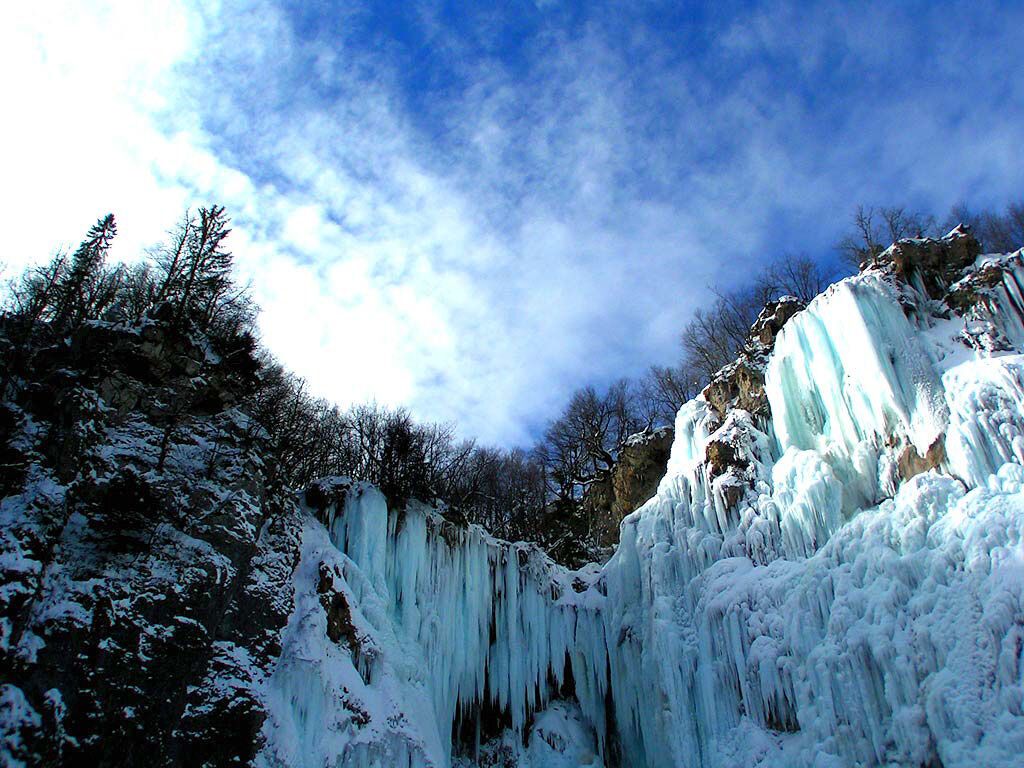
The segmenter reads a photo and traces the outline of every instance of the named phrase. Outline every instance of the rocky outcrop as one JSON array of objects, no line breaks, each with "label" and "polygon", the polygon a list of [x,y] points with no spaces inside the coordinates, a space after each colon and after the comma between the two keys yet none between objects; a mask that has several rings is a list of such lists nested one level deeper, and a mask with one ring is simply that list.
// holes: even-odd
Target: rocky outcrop
[{"label": "rocky outcrop", "polygon": [[1019,278],[1020,270],[1024,262],[1024,250],[1019,250],[1015,254],[999,259],[985,260],[971,268],[964,270],[962,277],[952,284],[944,297],[945,304],[957,315],[965,319],[964,328],[960,335],[960,340],[973,349],[989,353],[1014,350],[1015,346],[1013,340],[997,330],[999,323],[993,322],[996,318],[1024,311],[1024,285]]},{"label": "rocky outcrop", "polygon": [[[980,245],[968,227],[960,225],[941,238],[922,238],[901,240],[861,266],[864,271],[881,275],[895,286],[907,317],[920,319],[930,316],[959,317],[964,321],[956,340],[971,348],[986,353],[1015,350],[1015,341],[997,329],[996,317],[1014,317],[1024,309],[1024,287],[1018,277],[1024,257],[1023,251],[999,258],[979,258]],[[922,306],[922,293],[930,306]]]},{"label": "rocky outcrop", "polygon": [[961,315],[986,299],[990,294],[992,289],[998,286],[1002,281],[1007,273],[1007,264],[1003,262],[990,262],[983,265],[966,276],[955,282],[944,297],[946,304],[954,311]]},{"label": "rocky outcrop", "polygon": [[946,458],[945,445],[941,436],[933,442],[922,457],[914,446],[910,444],[904,446],[897,460],[897,467],[900,479],[906,481],[917,475],[942,466]]},{"label": "rocky outcrop", "polygon": [[861,272],[874,271],[889,275],[905,284],[915,280],[931,299],[943,299],[950,285],[960,279],[964,269],[972,265],[980,253],[980,245],[967,226],[959,225],[942,238],[916,238],[900,240],[881,253],[869,259],[861,265]]},{"label": "rocky outcrop", "polygon": [[335,643],[345,643],[353,654],[357,654],[360,647],[359,641],[352,620],[350,607],[344,593],[336,588],[334,582],[335,578],[341,579],[343,575],[335,571],[325,562],[321,562],[319,566],[319,577],[317,588],[321,603],[327,616],[327,634],[330,640]]},{"label": "rocky outcrop", "polygon": [[744,409],[737,408],[729,411],[724,420],[709,437],[705,449],[705,470],[712,492],[721,503],[721,508],[731,515],[755,486],[757,477],[756,457],[761,453],[757,438],[758,431],[749,412]]},{"label": "rocky outcrop", "polygon": [[255,385],[258,365],[245,349],[224,350],[192,329],[170,323],[158,309],[138,325],[87,323],[66,338],[47,339],[46,327],[26,330],[0,320],[0,337],[18,336],[18,343],[4,344],[5,395],[0,410],[0,442],[4,464],[0,529],[0,723],[17,725],[17,739],[0,739],[13,751],[6,756],[28,765],[182,765],[245,764],[257,752],[264,713],[257,692],[280,649],[280,635],[292,607],[291,575],[298,559],[300,523],[297,505],[279,482],[260,435],[243,411],[234,407]]},{"label": "rocky outcrop", "polygon": [[624,517],[632,512],[653,496],[661,479],[665,473],[674,436],[672,427],[662,427],[635,434],[626,440],[611,471],[606,473],[589,487],[585,501],[586,513],[594,520],[599,545],[603,547],[613,546],[618,540],[619,525]]},{"label": "rocky outcrop", "polygon": [[803,303],[793,297],[788,296],[767,303],[752,326],[746,342],[736,361],[722,368],[703,392],[704,397],[722,419],[732,408],[739,408],[760,416],[768,416],[768,405],[764,390],[764,367],[779,332],[787,321],[803,308]]}]

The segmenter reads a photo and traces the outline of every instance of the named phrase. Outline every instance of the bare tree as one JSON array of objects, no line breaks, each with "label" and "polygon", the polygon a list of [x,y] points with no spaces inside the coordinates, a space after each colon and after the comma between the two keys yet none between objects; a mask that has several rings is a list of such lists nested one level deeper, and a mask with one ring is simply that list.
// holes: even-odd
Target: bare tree
[{"label": "bare tree", "polygon": [[915,237],[933,236],[937,234],[936,222],[933,216],[915,211],[911,211],[902,206],[882,207],[866,207],[861,205],[857,207],[853,219],[853,230],[837,242],[837,250],[852,268],[857,269],[864,261],[877,255],[894,242],[904,238]]},{"label": "bare tree", "polygon": [[110,311],[114,318],[123,322],[136,323],[141,321],[147,312],[154,306],[155,290],[154,273],[151,265],[145,261],[131,266],[120,266],[119,271],[120,276],[115,294],[111,303]]},{"label": "bare tree", "polygon": [[500,537],[515,540],[524,539],[541,542],[545,532],[546,489],[542,466],[532,455],[520,449],[508,451],[496,448],[474,447],[449,491],[448,500],[452,507],[465,514],[470,521],[481,524],[490,532]]},{"label": "bare tree", "polygon": [[700,392],[700,382],[696,374],[684,362],[674,366],[651,366],[638,385],[638,393],[639,407],[643,415],[643,420],[650,426],[672,424],[680,408]]},{"label": "bare tree", "polygon": [[806,255],[786,254],[769,263],[748,286],[730,291],[710,290],[715,299],[710,307],[697,309],[683,330],[681,337],[683,359],[680,368],[691,382],[686,391],[697,390],[712,379],[722,367],[734,361],[746,342],[752,325],[768,302],[789,294],[807,303],[831,284],[837,276]]},{"label": "bare tree", "polygon": [[827,271],[820,263],[815,261],[805,254],[785,254],[771,263],[758,278],[758,282],[762,283],[768,290],[757,291],[761,295],[769,294],[773,299],[788,295],[797,298],[806,305],[839,277],[835,273]]},{"label": "bare tree", "polygon": [[1024,247],[1024,202],[1019,202],[1008,205],[1004,214],[987,213],[982,216],[981,237],[987,251],[999,253],[1007,253]]},{"label": "bare tree", "polygon": [[994,253],[1005,253],[1012,252],[1024,246],[1024,200],[1007,204],[1005,212],[1001,214],[993,210],[973,210],[964,202],[954,205],[946,219],[942,229],[947,232],[960,224],[967,225],[981,244],[983,252]]},{"label": "bare tree", "polygon": [[48,264],[32,268],[11,282],[9,290],[10,298],[9,311],[20,318],[30,327],[40,320],[49,319],[59,300],[59,287],[66,278],[68,267],[67,253],[58,252]]},{"label": "bare tree", "polygon": [[712,291],[717,297],[709,309],[697,309],[689,322],[684,328],[681,339],[686,367],[693,371],[699,380],[708,383],[721,368],[734,360],[746,341],[751,326],[766,303],[774,297],[774,289],[770,284],[759,281],[746,290],[723,293]]}]

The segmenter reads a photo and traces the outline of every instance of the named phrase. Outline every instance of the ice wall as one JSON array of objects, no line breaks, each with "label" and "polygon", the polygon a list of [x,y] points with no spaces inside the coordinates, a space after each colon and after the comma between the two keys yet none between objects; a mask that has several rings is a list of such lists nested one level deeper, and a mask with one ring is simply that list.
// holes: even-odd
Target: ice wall
[{"label": "ice wall", "polygon": [[782,329],[766,372],[766,391],[772,412],[772,425],[781,453],[793,448],[816,451],[829,465],[844,489],[844,507],[849,510],[870,505],[893,493],[892,469],[883,460],[885,444],[909,443],[922,457],[940,436],[949,417],[940,379],[926,350],[924,340],[902,309],[894,289],[879,276],[870,274],[840,282],[821,295]]},{"label": "ice wall", "polygon": [[[317,742],[332,721],[369,721],[347,729],[340,753],[351,753],[349,741],[364,745],[355,762],[347,756],[341,764],[361,765],[359,758],[386,765],[448,765],[453,727],[477,728],[480,710],[489,707],[517,734],[528,728],[532,714],[542,711],[565,682],[571,650],[575,652],[576,617],[570,576],[533,545],[499,542],[477,526],[456,526],[431,509],[414,502],[400,513],[388,510],[384,497],[372,486],[353,485],[341,502],[324,509],[326,533],[313,523],[307,536],[318,543],[305,551],[298,581],[307,596],[305,623],[288,628],[295,647],[286,647],[278,673],[270,684],[277,702],[267,732],[270,747],[263,755],[269,765],[288,764],[288,754],[318,755]],[[328,648],[316,623],[327,623],[310,586],[325,562],[339,574],[357,639]],[[346,698],[364,715],[332,714]],[[400,739],[387,726],[398,722],[406,726]],[[307,648],[310,634],[317,635],[321,650]],[[576,654],[579,674],[586,674],[584,660]]]},{"label": "ice wall", "polygon": [[[455,526],[422,505],[389,511],[378,491],[356,485],[324,515],[327,529],[311,523],[297,585],[297,607],[268,696],[275,702],[262,758],[268,765],[448,765],[453,729],[480,722],[483,709],[501,712],[513,743],[542,723],[574,723],[535,747],[510,751],[533,766],[614,763],[630,766],[1016,766],[1024,747],[1024,356],[1020,254],[978,261],[968,282],[948,289],[971,295],[953,311],[924,293],[924,281],[867,273],[834,286],[784,325],[766,368],[767,419],[735,409],[721,417],[700,396],[680,410],[671,462],[656,497],[624,521],[618,550],[602,569],[569,574],[532,547],[496,541],[479,528]],[[355,640],[329,644],[316,584],[321,562],[334,569],[350,607]],[[721,446],[725,463],[708,459]],[[550,704],[562,695],[577,702]]]}]

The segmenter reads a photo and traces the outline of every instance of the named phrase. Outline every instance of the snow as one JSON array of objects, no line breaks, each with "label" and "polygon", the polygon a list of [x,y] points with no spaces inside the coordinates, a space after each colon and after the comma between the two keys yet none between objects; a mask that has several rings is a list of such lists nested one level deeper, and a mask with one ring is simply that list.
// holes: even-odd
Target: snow
[{"label": "snow", "polygon": [[27,762],[20,758],[28,752],[20,729],[38,728],[41,723],[41,717],[32,707],[25,697],[21,689],[16,686],[4,683],[0,685],[0,763],[11,768],[23,768]]},{"label": "snow", "polygon": [[[1024,747],[1024,372],[1020,254],[980,261],[978,268],[1007,267],[998,284],[964,317],[951,316],[910,286],[898,286],[868,273],[833,286],[783,327],[765,371],[771,416],[766,422],[734,409],[721,424],[701,397],[680,410],[669,469],[655,497],[623,521],[619,546],[607,565],[570,574],[531,546],[497,541],[477,526],[456,527],[422,504],[390,511],[377,490],[352,485],[345,502],[326,511],[326,527],[310,519],[295,580],[296,604],[280,660],[264,691],[269,708],[261,765],[429,766],[503,764],[543,768],[607,764],[615,752],[624,766],[923,766],[1020,766]],[[355,641],[330,642],[317,584],[325,566],[350,607]],[[452,731],[478,728],[480,709],[500,710],[503,730],[494,739],[453,745]],[[727,443],[744,461],[715,476],[704,457],[711,442]],[[976,323],[985,323],[985,345],[968,339]],[[914,453],[932,469],[906,461]]]}]

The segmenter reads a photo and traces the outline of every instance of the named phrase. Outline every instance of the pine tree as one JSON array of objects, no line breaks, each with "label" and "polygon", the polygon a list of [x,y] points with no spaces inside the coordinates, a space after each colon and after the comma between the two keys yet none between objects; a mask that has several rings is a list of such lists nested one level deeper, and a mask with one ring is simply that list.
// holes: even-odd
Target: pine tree
[{"label": "pine tree", "polygon": [[232,254],[224,249],[224,242],[230,232],[224,206],[213,206],[209,208],[200,208],[199,220],[191,229],[186,247],[186,252],[180,275],[181,282],[177,302],[178,308],[176,319],[180,321],[187,316],[199,322],[202,327],[207,328],[214,316],[217,303],[229,290],[231,285],[230,274],[233,258]]},{"label": "pine tree", "polygon": [[95,286],[101,279],[104,260],[116,233],[116,224],[113,214],[108,214],[91,227],[86,237],[72,256],[67,274],[59,288],[59,301],[54,318],[56,326],[63,331],[77,326],[89,315]]},{"label": "pine tree", "polygon": [[196,225],[195,219],[191,212],[186,212],[181,222],[173,232],[171,241],[159,249],[156,255],[156,262],[161,276],[154,297],[154,302],[159,303],[171,300],[181,288],[188,251],[188,246],[193,237],[193,231]]}]

